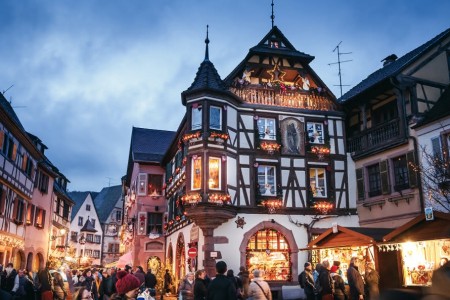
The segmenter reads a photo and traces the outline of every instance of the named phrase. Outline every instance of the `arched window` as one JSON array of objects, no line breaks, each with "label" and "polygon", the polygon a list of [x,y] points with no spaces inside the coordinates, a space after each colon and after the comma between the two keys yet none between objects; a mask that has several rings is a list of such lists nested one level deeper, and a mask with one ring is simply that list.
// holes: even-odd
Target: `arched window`
[{"label": "arched window", "polygon": [[264,280],[275,280],[290,281],[292,276],[290,251],[290,247],[283,234],[273,229],[262,229],[257,232],[250,238],[246,250],[246,264],[249,271],[251,272],[255,269],[264,270]]}]

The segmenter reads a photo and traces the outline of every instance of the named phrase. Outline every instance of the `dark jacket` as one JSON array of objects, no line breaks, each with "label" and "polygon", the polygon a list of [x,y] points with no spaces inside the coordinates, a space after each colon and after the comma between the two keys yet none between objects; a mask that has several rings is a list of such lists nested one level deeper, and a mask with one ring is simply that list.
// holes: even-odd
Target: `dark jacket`
[{"label": "dark jacket", "polygon": [[97,290],[97,286],[92,276],[86,276],[84,281],[81,284],[81,286],[83,286],[89,291],[93,293],[94,299],[94,300],[98,300],[99,298],[98,292]]},{"label": "dark jacket", "polygon": [[207,293],[207,289],[206,285],[205,280],[204,280],[200,278],[196,278],[194,284],[194,300],[205,300],[206,298]]},{"label": "dark jacket", "polygon": [[226,276],[222,274],[218,274],[208,285],[207,300],[232,300],[237,299],[236,294],[236,290],[234,286],[230,280]]},{"label": "dark jacket", "polygon": [[11,269],[13,270],[9,273],[9,276],[6,271],[6,270],[3,271],[1,283],[2,285],[2,289],[3,289],[8,292],[11,292],[14,286],[16,275],[17,275],[17,271],[15,269]]},{"label": "dark jacket", "polygon": [[132,274],[137,278],[138,278],[139,281],[141,285],[144,284],[145,284],[145,276],[144,272],[142,272],[139,268],[137,271]]},{"label": "dark jacket", "polygon": [[[313,276],[312,271],[305,269],[299,276],[299,284],[301,280],[302,282],[304,289],[305,294],[312,295],[314,294],[314,280]],[[302,274],[304,272],[305,275],[302,279]]]},{"label": "dark jacket", "polygon": [[353,299],[359,299],[359,295],[364,295],[364,283],[361,275],[359,272],[357,267],[352,263],[351,263],[347,271],[347,278],[350,289],[350,298]]},{"label": "dark jacket", "polygon": [[333,281],[331,277],[330,272],[327,268],[323,267],[320,270],[318,279],[322,288],[321,296],[322,295],[323,295],[333,294],[333,289],[334,289],[333,285]]},{"label": "dark jacket", "polygon": [[334,300],[339,299],[343,300],[347,298],[345,288],[345,284],[343,279],[340,275],[336,273],[332,273],[332,278],[334,282]]},{"label": "dark jacket", "polygon": [[39,271],[37,276],[38,278],[38,285],[40,286],[40,290],[41,292],[50,291],[52,290],[51,285],[51,281],[52,279],[48,269],[43,269]]},{"label": "dark jacket", "polygon": [[379,275],[377,271],[376,270],[372,270],[369,272],[366,270],[364,277],[364,278],[366,285],[366,295],[368,299],[373,300],[378,300],[380,296],[379,287]]},{"label": "dark jacket", "polygon": [[193,294],[194,286],[194,282],[192,282],[192,285],[187,279],[183,279],[181,283],[179,288],[179,292],[182,293],[183,299],[184,300],[190,300],[194,299],[194,292]]},{"label": "dark jacket", "polygon": [[157,280],[155,275],[151,273],[151,272],[149,269],[145,275],[145,287],[154,289],[157,283]]}]

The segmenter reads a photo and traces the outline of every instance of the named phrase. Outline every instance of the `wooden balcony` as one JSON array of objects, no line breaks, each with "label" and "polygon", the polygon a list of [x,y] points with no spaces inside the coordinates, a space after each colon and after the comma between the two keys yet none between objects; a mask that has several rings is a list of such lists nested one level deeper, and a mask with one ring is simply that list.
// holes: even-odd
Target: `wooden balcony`
[{"label": "wooden balcony", "polygon": [[363,131],[359,133],[352,137],[348,138],[348,152],[352,153],[352,157],[359,157],[373,153],[373,152],[392,145],[402,143],[404,142],[404,135],[403,137],[399,118],[390,121],[376,126]]},{"label": "wooden balcony", "polygon": [[230,91],[247,102],[253,104],[268,105],[275,106],[288,107],[309,110],[332,111],[336,111],[336,104],[329,99],[315,92],[299,90],[292,90],[288,89],[282,90],[278,88],[272,88],[255,85],[246,85],[248,86],[238,88],[232,87]]}]

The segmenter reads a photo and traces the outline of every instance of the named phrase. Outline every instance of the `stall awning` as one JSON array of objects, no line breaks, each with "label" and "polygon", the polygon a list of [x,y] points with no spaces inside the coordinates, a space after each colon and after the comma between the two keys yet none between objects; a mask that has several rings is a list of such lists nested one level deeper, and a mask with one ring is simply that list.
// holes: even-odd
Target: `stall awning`
[{"label": "stall awning", "polygon": [[133,258],[132,260],[132,255],[131,251],[130,251],[121,256],[117,262],[117,267],[122,269],[125,268],[125,265],[129,265],[132,266]]},{"label": "stall awning", "polygon": [[450,214],[436,211],[433,214],[435,219],[427,221],[424,213],[420,215],[389,233],[383,237],[383,242],[396,242],[398,243],[410,241],[421,241],[442,239],[446,239],[450,238]]},{"label": "stall awning", "polygon": [[343,227],[338,225],[333,228],[330,228],[316,238],[307,245],[307,250],[310,250],[314,248],[329,248],[344,247],[361,246],[366,245],[375,244],[382,241],[383,236],[394,230],[389,228],[376,228],[354,227]]}]

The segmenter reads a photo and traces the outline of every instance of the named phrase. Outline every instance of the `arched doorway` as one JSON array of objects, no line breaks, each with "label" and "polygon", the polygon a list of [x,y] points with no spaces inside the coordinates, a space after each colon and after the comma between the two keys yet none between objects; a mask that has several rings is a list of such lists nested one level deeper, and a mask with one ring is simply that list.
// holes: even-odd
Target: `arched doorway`
[{"label": "arched doorway", "polygon": [[19,269],[23,269],[25,265],[25,255],[23,251],[21,250],[17,250],[14,256],[14,260],[13,264],[14,268]]},{"label": "arched doorway", "polygon": [[32,267],[33,261],[33,254],[31,251],[27,256],[26,265],[26,269],[30,271],[33,271],[33,265]]},{"label": "arched doorway", "polygon": [[251,272],[255,269],[259,269],[264,271],[264,279],[271,281],[290,281],[298,276],[298,248],[292,233],[292,231],[275,222],[265,221],[259,224],[244,234],[243,240],[240,247],[241,257],[241,265],[244,265]]},{"label": "arched doorway", "polygon": [[44,262],[43,255],[40,253],[38,253],[34,256],[32,266],[32,270],[33,272],[37,272],[42,269],[44,268]]},{"label": "arched doorway", "polygon": [[186,274],[186,264],[185,245],[184,238],[182,234],[180,234],[177,241],[176,250],[176,265],[175,274],[177,282],[182,279],[183,279]]},{"label": "arched doorway", "polygon": [[149,258],[147,262],[147,269],[150,269],[153,274],[157,277],[161,271],[162,265],[160,258],[156,256],[153,256]]},{"label": "arched doorway", "polygon": [[173,260],[173,250],[172,243],[170,243],[168,247],[168,249],[166,259],[166,269],[169,269],[170,272],[172,272]]}]

